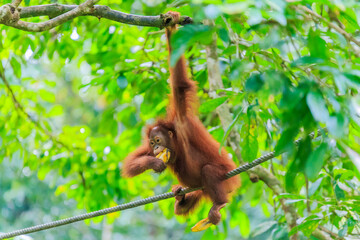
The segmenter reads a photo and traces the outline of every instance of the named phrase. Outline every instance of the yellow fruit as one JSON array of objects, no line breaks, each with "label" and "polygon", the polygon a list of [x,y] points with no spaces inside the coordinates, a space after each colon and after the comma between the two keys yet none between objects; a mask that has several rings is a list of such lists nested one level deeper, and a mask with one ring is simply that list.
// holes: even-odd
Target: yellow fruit
[{"label": "yellow fruit", "polygon": [[160,159],[165,163],[167,163],[170,159],[170,153],[169,149],[165,148],[155,157]]}]

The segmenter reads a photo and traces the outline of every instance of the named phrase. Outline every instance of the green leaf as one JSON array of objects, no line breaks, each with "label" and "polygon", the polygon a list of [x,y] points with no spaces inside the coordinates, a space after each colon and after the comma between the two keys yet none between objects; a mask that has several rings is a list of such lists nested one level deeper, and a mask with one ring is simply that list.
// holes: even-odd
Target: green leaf
[{"label": "green leaf", "polygon": [[348,83],[350,84],[348,85],[352,85],[352,87],[356,88],[360,87],[360,76],[354,74],[348,73],[344,73],[344,76],[348,79],[349,79]]},{"label": "green leaf", "polygon": [[209,100],[201,104],[199,108],[199,112],[202,113],[208,113],[213,111],[214,110],[219,106],[225,102],[228,98],[228,97],[224,96],[226,97],[221,97]]},{"label": "green leaf", "polygon": [[338,183],[335,183],[334,188],[335,195],[337,200],[345,199],[345,193],[338,185]]},{"label": "green leaf", "polygon": [[245,88],[246,90],[256,92],[260,90],[264,84],[264,80],[262,75],[255,73],[257,74],[252,74],[247,80],[245,84]]},{"label": "green leaf", "polygon": [[266,37],[262,39],[259,45],[260,48],[264,50],[274,47],[276,47],[280,40],[281,40],[280,33],[279,31],[275,29],[271,29],[269,33]]},{"label": "green leaf", "polygon": [[271,11],[268,13],[270,17],[277,21],[280,25],[285,26],[287,25],[287,20],[285,15],[281,12],[273,11]]},{"label": "green leaf", "polygon": [[[277,225],[275,229],[273,230],[271,238],[267,238],[270,239],[285,240],[289,239],[289,235],[286,225],[282,224],[283,225],[278,224],[280,225]],[[259,238],[262,239],[264,238]]]},{"label": "green leaf", "polygon": [[196,83],[197,81],[199,85],[198,86],[199,88],[203,88],[204,86],[207,82],[208,77],[207,72],[206,70],[201,70],[203,71],[199,71],[195,76]]},{"label": "green leaf", "polygon": [[286,189],[288,192],[292,192],[297,190],[296,178],[299,172],[300,172],[304,171],[305,163],[306,159],[307,159],[309,154],[311,151],[311,141],[310,137],[306,137],[306,138],[301,140],[299,144],[298,150],[296,154],[295,160],[291,163],[289,168],[285,175],[285,183]]},{"label": "green leaf", "polygon": [[111,78],[110,74],[105,73],[105,74],[102,75],[98,77],[93,78],[90,83],[79,86],[82,87],[89,85],[95,86],[102,85],[106,84]]},{"label": "green leaf", "polygon": [[289,84],[289,79],[282,73],[277,71],[271,70],[269,71],[267,71],[264,76],[266,85],[268,85],[269,89],[270,89],[271,93],[276,94],[281,93],[284,89],[288,82]]},{"label": "green leaf", "polygon": [[2,62],[0,60],[0,75],[3,75],[4,74],[4,70]]},{"label": "green leaf", "polygon": [[327,49],[325,40],[324,40],[319,36],[320,32],[321,31],[313,31],[311,27],[308,38],[308,45],[310,52],[311,57],[318,58],[326,59],[327,57]]},{"label": "green leaf", "polygon": [[295,191],[297,186],[296,185],[296,178],[298,174],[299,171],[298,164],[299,166],[298,159],[295,159],[290,165],[288,170],[285,175],[285,188],[287,192],[293,192]]},{"label": "green leaf", "polygon": [[221,28],[219,31],[219,36],[222,41],[226,44],[227,47],[230,42],[230,38],[226,29],[225,28]]},{"label": "green leaf", "polygon": [[40,180],[44,180],[48,172],[51,170],[49,166],[48,165],[44,165],[43,167],[42,165],[38,171],[37,175]]},{"label": "green leaf", "polygon": [[337,115],[333,115],[327,120],[326,125],[330,133],[337,137],[341,138],[345,133],[346,128],[347,130],[347,120],[344,115],[340,114],[335,114]]},{"label": "green leaf", "polygon": [[297,164],[297,171],[304,171],[306,162],[309,157],[309,156],[312,151],[311,138],[308,136],[306,136],[306,137],[302,139],[298,145],[298,149],[296,153],[296,156],[295,161]]},{"label": "green leaf", "polygon": [[21,65],[18,60],[14,57],[12,57],[10,61],[10,63],[14,72],[15,76],[18,78],[22,77],[21,76]]},{"label": "green leaf", "polygon": [[221,152],[221,148],[222,148],[225,142],[225,141],[229,135],[231,131],[240,117],[243,113],[243,109],[242,108],[240,112],[239,110],[239,112],[228,127],[227,128],[222,139],[220,146],[219,153]]},{"label": "green leaf", "polygon": [[232,45],[230,46],[223,51],[223,54],[226,55],[230,55],[235,54],[237,50],[235,46]]},{"label": "green leaf", "polygon": [[291,204],[299,202],[303,202],[306,200],[302,199],[290,199],[292,200],[288,199],[290,200],[285,200],[286,205],[287,204]]},{"label": "green leaf", "polygon": [[358,221],[354,220],[351,216],[350,219],[349,217],[347,221],[348,231],[346,232],[352,232],[356,225],[357,225]]},{"label": "green leaf", "polygon": [[290,129],[286,129],[282,134],[275,148],[275,155],[278,155],[290,149],[294,146],[294,140],[298,132],[298,129],[296,128],[288,128]]},{"label": "green leaf", "polygon": [[334,80],[340,94],[345,94],[347,89],[347,76],[346,78],[343,74],[337,73],[338,74],[334,74]]},{"label": "green leaf", "polygon": [[261,235],[274,227],[277,223],[276,221],[268,221],[264,222],[260,224],[259,223],[251,233],[251,238],[253,238],[257,236]]},{"label": "green leaf", "polygon": [[240,232],[242,236],[247,237],[250,233],[250,221],[248,215],[241,211],[237,214],[239,214],[239,218],[238,216],[240,222],[241,222],[240,228]]},{"label": "green leaf", "polygon": [[176,33],[171,36],[171,46],[172,52],[170,58],[170,65],[173,67],[184,53],[188,47],[189,47],[193,44],[198,41],[202,43],[209,44],[212,38],[211,35],[213,32],[215,30],[206,25],[186,25],[179,29]]},{"label": "green leaf", "polygon": [[290,231],[289,235],[292,235],[299,231],[301,231],[303,232],[305,236],[310,237],[310,236],[315,230],[318,226],[321,220],[322,219],[310,219],[312,218],[316,218],[313,216],[309,216],[311,217],[306,218],[301,224],[295,227]]},{"label": "green leaf", "polygon": [[[61,170],[62,170],[61,173],[63,177],[67,177],[71,170],[71,160],[69,159],[67,159]],[[76,157],[77,159],[79,158],[77,157]]]},{"label": "green leaf", "polygon": [[297,67],[305,65],[316,64],[320,64],[324,63],[324,60],[319,58],[315,58],[311,56],[305,56],[297,59],[291,63],[291,67]]},{"label": "green leaf", "polygon": [[242,126],[240,133],[241,139],[240,143],[241,151],[241,155],[245,162],[248,162],[255,159],[257,156],[258,150],[258,146],[257,135],[258,135],[257,131],[257,127],[251,123],[250,119],[247,123]]},{"label": "green leaf", "polygon": [[52,93],[43,89],[40,89],[39,92],[40,97],[45,101],[52,103],[55,102],[55,95]]},{"label": "green leaf", "polygon": [[50,111],[46,114],[48,118],[49,117],[54,117],[59,116],[63,114],[63,107],[60,105],[56,105],[52,107]]},{"label": "green leaf", "polygon": [[311,185],[308,192],[309,196],[309,197],[313,195],[316,192],[320,185],[323,179],[324,178],[320,178],[318,179],[313,183]]},{"label": "green leaf", "polygon": [[286,87],[283,92],[283,94],[282,98],[280,102],[280,107],[284,109],[288,109],[291,113],[292,117],[294,115],[292,112],[300,105],[301,105],[305,95],[306,94],[304,90],[298,88],[292,91],[287,87]]},{"label": "green leaf", "polygon": [[323,96],[318,92],[310,92],[307,94],[306,101],[308,106],[315,120],[325,122],[327,121],[329,117],[329,113],[324,100]]},{"label": "green leaf", "polygon": [[345,145],[345,149],[347,154],[355,166],[358,170],[360,173],[360,156],[357,152],[350,148],[346,146]]},{"label": "green leaf", "polygon": [[247,12],[248,17],[247,22],[250,26],[258,24],[263,20],[262,14],[260,9],[256,8],[249,8]]},{"label": "green leaf", "polygon": [[309,179],[313,181],[314,180],[318,177],[318,174],[323,166],[324,162],[324,158],[327,151],[328,146],[327,143],[321,143],[320,146],[313,151],[308,158],[306,162],[305,171],[306,174]]}]

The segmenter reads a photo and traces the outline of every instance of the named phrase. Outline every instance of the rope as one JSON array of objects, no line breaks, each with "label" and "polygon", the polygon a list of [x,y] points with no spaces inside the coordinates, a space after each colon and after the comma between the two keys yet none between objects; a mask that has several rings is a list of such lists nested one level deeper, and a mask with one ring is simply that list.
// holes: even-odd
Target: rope
[{"label": "rope", "polygon": [[[150,197],[123,204],[118,205],[114,207],[108,208],[76,216],[38,225],[31,227],[13,231],[12,232],[0,234],[0,240],[9,238],[25,234],[36,232],[53,228],[96,217],[128,209],[133,208],[166,199],[173,198],[174,194],[171,192],[166,193]],[[244,172],[258,165],[275,157],[275,153],[274,151],[264,155],[249,163],[247,163],[231,171],[226,174],[226,178],[229,178],[239,174],[239,173]],[[200,188],[185,188],[178,194],[181,195],[202,189]],[[308,135],[313,139],[316,134],[312,133]],[[295,142],[296,145],[302,140],[298,138]],[[318,135],[321,135],[321,130],[326,131],[325,129],[318,130]]]},{"label": "rope", "polygon": [[[226,178],[229,178],[234,176],[240,173],[248,170],[258,165],[271,159],[275,157],[275,151],[273,151],[260,157],[249,163],[247,163],[231,171],[226,174]],[[319,129],[317,132],[317,133],[319,137],[322,133],[322,131],[326,132],[326,130],[324,127],[323,129]],[[315,133],[313,132],[309,134],[309,137],[314,139]],[[297,145],[299,144],[302,139],[301,138],[293,142]],[[283,153],[278,154],[279,155]]]}]

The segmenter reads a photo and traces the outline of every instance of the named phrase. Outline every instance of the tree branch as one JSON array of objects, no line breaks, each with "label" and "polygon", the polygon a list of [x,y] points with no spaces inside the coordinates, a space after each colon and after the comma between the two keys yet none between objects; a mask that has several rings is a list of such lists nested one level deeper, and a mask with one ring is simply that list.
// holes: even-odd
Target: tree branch
[{"label": "tree branch", "polygon": [[39,23],[35,23],[25,22],[20,20],[20,13],[18,9],[13,7],[9,4],[0,7],[0,23],[19,29],[27,31],[36,32],[40,32],[49,30],[55,27],[75,18],[81,15],[91,12],[93,5],[100,0],[87,0],[86,2],[67,12],[49,20],[44,22]]},{"label": "tree branch", "polygon": [[319,225],[319,228],[314,230],[313,234],[312,232],[312,236],[313,236],[318,239],[321,240],[332,240],[334,239],[330,236],[329,235],[329,234],[324,231],[320,230],[321,225],[320,227]]},{"label": "tree branch", "polygon": [[325,23],[331,28],[332,28],[344,36],[348,41],[352,41],[353,42],[358,46],[360,47],[360,41],[337,25],[328,20],[310,9],[308,7],[300,5],[292,6],[297,10],[301,10],[309,14],[319,20],[324,22]]},{"label": "tree branch", "polygon": [[22,0],[13,0],[11,4],[13,6],[16,8],[21,4]]},{"label": "tree branch", "polygon": [[[67,5],[53,4],[16,8],[10,4],[4,5],[0,7],[0,23],[5,25],[26,31],[35,32],[40,32],[49,30],[66,22],[80,16],[94,16],[98,18],[103,18],[126,24],[141,26],[157,27],[162,28],[166,26],[166,24],[162,15],[158,16],[144,16],[129,14],[110,9],[108,6],[98,5],[92,5],[100,0],[89,0],[82,5]],[[48,16],[53,18],[44,22],[38,23],[24,22],[19,19],[24,18],[39,17],[37,16]],[[194,22],[191,18],[186,16],[181,16],[179,24],[183,25]]]},{"label": "tree branch", "polygon": [[1,64],[1,60],[0,63],[0,77],[5,85],[6,89],[7,89],[12,100],[16,110],[23,114],[30,122],[34,124],[36,128],[37,128],[44,134],[50,138],[50,140],[59,145],[66,148],[68,150],[74,149],[79,150],[85,150],[82,148],[74,147],[70,147],[61,141],[57,139],[54,135],[42,126],[40,122],[36,121],[24,108],[17,99],[10,85],[5,76],[5,74],[3,70],[3,66]]},{"label": "tree branch", "polygon": [[336,239],[339,239],[339,235],[333,232],[332,232],[326,228],[322,226],[319,226],[319,230],[320,229],[324,232],[325,232],[331,236],[332,237]]}]

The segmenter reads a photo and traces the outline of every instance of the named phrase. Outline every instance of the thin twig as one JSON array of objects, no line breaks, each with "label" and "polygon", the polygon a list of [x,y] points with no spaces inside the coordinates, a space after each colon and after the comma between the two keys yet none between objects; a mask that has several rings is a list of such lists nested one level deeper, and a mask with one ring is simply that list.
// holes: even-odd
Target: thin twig
[{"label": "thin twig", "polygon": [[322,226],[319,226],[318,228],[327,233],[332,237],[337,239],[340,237],[335,233]]},{"label": "thin twig", "polygon": [[287,33],[292,44],[298,56],[299,59],[301,56],[301,55],[297,47],[296,46],[294,41],[289,31],[287,31]]},{"label": "thin twig", "polygon": [[[12,100],[16,110],[25,115],[26,118],[31,122],[42,132],[46,135],[54,142],[64,147],[68,150],[74,149],[79,150],[85,150],[82,148],[74,147],[70,147],[61,141],[56,138],[53,134],[46,129],[27,112],[17,99],[10,85],[5,76],[4,72],[0,70],[0,77],[3,81],[7,89]],[[2,66],[0,66],[1,70]]]},{"label": "thin twig", "polygon": [[21,4],[22,0],[13,0],[11,4],[12,6],[16,8]]},{"label": "thin twig", "polygon": [[86,179],[85,179],[83,171],[82,170],[78,172],[82,181],[82,183],[85,190],[87,187],[86,183]]},{"label": "thin twig", "polygon": [[318,14],[313,11],[307,7],[306,6],[299,5],[295,6],[291,6],[297,10],[301,10],[309,14],[319,20],[327,24],[327,25],[335,30],[344,36],[348,40],[353,42],[360,47],[360,41],[359,41],[353,36],[341,28],[337,25],[331,22],[325,18]]},{"label": "thin twig", "polygon": [[91,12],[93,5],[97,3],[100,0],[88,0],[84,3],[79,5],[75,8],[69,11],[49,20],[44,22],[36,23],[27,22],[19,20],[20,16],[18,9],[12,9],[10,5],[5,5],[0,8],[0,23],[19,29],[27,31],[36,32],[40,32],[49,30],[64,23],[77,17]]}]

